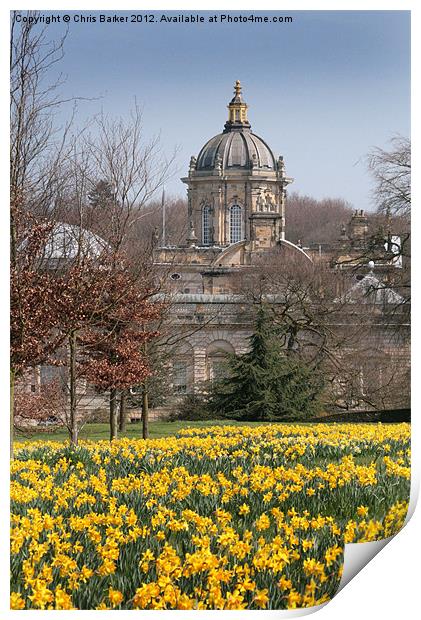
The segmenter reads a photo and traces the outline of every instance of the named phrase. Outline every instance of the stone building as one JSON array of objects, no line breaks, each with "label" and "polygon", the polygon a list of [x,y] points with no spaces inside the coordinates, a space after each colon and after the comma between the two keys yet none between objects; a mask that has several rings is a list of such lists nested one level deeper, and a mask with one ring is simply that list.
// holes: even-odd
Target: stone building
[{"label": "stone building", "polygon": [[[288,224],[285,220],[285,204],[288,186],[294,180],[287,176],[282,155],[275,155],[267,142],[251,131],[247,104],[243,101],[240,82],[236,81],[234,95],[228,106],[228,117],[222,132],[207,141],[196,156],[191,157],[187,176],[181,180],[187,185],[188,207],[188,235],[182,245],[155,247],[154,262],[166,279],[167,297],[170,301],[169,329],[179,337],[169,356],[171,361],[168,375],[172,386],[167,404],[173,403],[173,397],[193,392],[204,382],[220,377],[224,371],[226,354],[246,352],[253,329],[253,304],[239,291],[238,282],[247,279],[257,262],[275,249],[280,250],[283,262],[309,265],[324,260],[334,272],[342,275],[336,297],[346,301],[348,315],[331,315],[337,331],[355,321],[364,326],[366,352],[357,359],[357,390],[363,395],[369,383],[391,385],[392,379],[402,375],[400,386],[404,386],[409,367],[409,333],[408,306],[402,296],[392,288],[393,274],[402,269],[398,238],[389,231],[373,249],[369,243],[371,239],[367,217],[361,209],[355,212],[348,225],[341,229],[337,243],[328,248],[319,246],[304,248],[288,241]],[[94,235],[65,224],[58,224],[48,249],[51,260],[60,261],[69,257],[81,241],[94,254],[100,249],[102,241]],[[88,417],[107,412],[108,398],[83,383],[79,388],[80,410]],[[58,369],[50,365],[29,371],[23,386],[25,391],[39,393],[41,385],[57,377]],[[383,406],[401,407],[408,399],[405,389],[397,388],[397,399],[387,397]],[[283,294],[272,294],[265,300],[282,306]],[[352,394],[346,407],[359,407],[359,399]],[[353,357],[352,347],[344,350],[344,356]],[[355,308],[361,309],[361,318],[356,319]],[[341,392],[341,380],[336,385]]]},{"label": "stone building", "polygon": [[[285,258],[312,262],[320,259],[319,253],[313,249],[306,250],[288,241],[285,214],[286,189],[293,179],[287,176],[283,156],[274,154],[267,142],[252,132],[248,116],[248,107],[242,98],[241,85],[237,80],[234,89],[234,96],[228,105],[228,117],[222,132],[207,141],[196,156],[191,157],[187,176],[181,179],[187,185],[189,232],[184,244],[177,246],[156,247],[155,263],[166,272],[172,301],[171,318],[174,330],[186,334],[174,356],[172,377],[175,392],[181,394],[193,391],[202,381],[211,380],[221,374],[225,354],[230,353],[241,354],[247,350],[249,337],[252,332],[252,308],[236,287],[239,278],[245,278],[258,257],[275,248],[281,248]],[[347,228],[343,229],[336,245],[323,253],[323,260],[329,261],[333,270],[350,270],[347,286],[351,300],[360,295],[368,281],[370,285],[376,280],[378,289],[383,289],[383,280],[376,277],[365,253],[368,234],[367,218],[362,211],[356,211]],[[380,313],[400,296],[395,292],[373,295],[367,290],[367,297]],[[409,350],[400,337],[391,348],[401,357],[403,366],[408,364]],[[398,266],[391,255],[384,252],[383,273]],[[281,296],[276,296],[272,303],[282,303]],[[384,349],[390,355],[390,342]],[[338,295],[346,294],[346,290],[339,290]],[[386,328],[384,339],[389,341]]]},{"label": "stone building", "polygon": [[[174,298],[173,309],[174,323],[185,329],[189,324],[194,333],[183,341],[183,349],[175,363],[174,381],[178,392],[190,391],[194,385],[217,376],[221,361],[226,353],[241,353],[247,350],[248,338],[251,334],[251,317],[244,299],[233,293],[233,285],[239,273],[246,271],[253,263],[254,257],[282,243],[289,252],[295,252],[310,260],[303,250],[285,239],[285,210],[286,188],[294,180],[286,175],[283,156],[276,156],[264,140],[252,132],[248,116],[248,106],[242,99],[241,84],[237,81],[234,88],[234,96],[228,105],[228,118],[221,133],[209,139],[196,156],[191,156],[188,174],[182,181],[187,185],[189,229],[188,237],[182,246],[156,248],[156,264],[169,269],[169,279]],[[207,326],[199,329],[201,323]]]}]

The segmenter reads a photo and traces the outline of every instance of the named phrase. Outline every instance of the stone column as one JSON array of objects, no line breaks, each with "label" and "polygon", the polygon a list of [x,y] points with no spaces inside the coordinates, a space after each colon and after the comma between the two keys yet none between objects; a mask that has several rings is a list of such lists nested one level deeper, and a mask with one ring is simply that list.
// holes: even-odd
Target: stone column
[{"label": "stone column", "polygon": [[213,241],[214,244],[218,245],[223,243],[222,222],[223,222],[222,213],[223,208],[222,193],[222,189],[219,185],[212,188],[213,206],[214,211],[213,216],[213,226],[214,230]]},{"label": "stone column", "polygon": [[227,183],[225,182],[222,190],[221,213],[222,220],[221,223],[221,232],[220,236],[221,240],[221,244],[224,245],[227,243]]},{"label": "stone column", "polygon": [[280,238],[281,240],[285,240],[285,206],[286,194],[286,190],[282,182],[280,185],[279,191],[280,197],[280,211],[281,215],[280,230]]},{"label": "stone column", "polygon": [[243,238],[249,241],[250,237],[250,223],[249,218],[251,210],[251,204],[249,184],[247,181],[244,184],[244,205]]}]

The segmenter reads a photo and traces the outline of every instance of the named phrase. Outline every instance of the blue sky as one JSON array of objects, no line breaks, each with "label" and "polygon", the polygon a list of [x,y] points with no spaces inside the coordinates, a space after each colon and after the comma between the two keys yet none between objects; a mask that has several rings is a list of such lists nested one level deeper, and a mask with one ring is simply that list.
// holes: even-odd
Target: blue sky
[{"label": "blue sky", "polygon": [[[73,14],[99,16],[97,11],[67,12],[72,16],[61,69],[67,76],[64,93],[87,97],[102,97],[98,100],[80,103],[79,118],[87,117],[102,109],[111,115],[127,115],[135,97],[143,108],[145,129],[148,135],[160,133],[163,150],[169,154],[178,145],[177,173],[167,184],[167,193],[183,196],[186,188],[178,179],[187,172],[190,156],[198,153],[204,143],[223,129],[234,81],[241,80],[253,131],[265,139],[277,155],[284,155],[287,173],[296,180],[290,189],[319,198],[340,197],[350,201],[355,208],[370,209],[371,182],[364,161],[365,154],[375,145],[384,147],[394,134],[410,135],[410,13],[403,11],[284,11],[278,14],[293,16],[293,24],[209,24],[207,18],[213,11],[201,12],[206,18],[205,24],[128,24],[73,23]],[[62,25],[48,26],[48,34],[54,37],[64,29]],[[276,15],[270,10],[255,15]],[[165,11],[169,16],[183,13]],[[118,14],[131,15],[132,11]]]}]

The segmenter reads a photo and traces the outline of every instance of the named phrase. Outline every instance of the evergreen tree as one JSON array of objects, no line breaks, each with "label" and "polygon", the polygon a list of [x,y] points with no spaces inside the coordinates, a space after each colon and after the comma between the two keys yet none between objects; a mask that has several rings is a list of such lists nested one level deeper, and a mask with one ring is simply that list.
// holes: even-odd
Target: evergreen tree
[{"label": "evergreen tree", "polygon": [[111,183],[105,180],[100,180],[91,191],[88,195],[89,203],[94,207],[107,207],[115,203],[115,197],[112,185]]},{"label": "evergreen tree", "polygon": [[254,333],[250,338],[250,350],[246,354],[230,356],[228,360],[229,376],[213,384],[210,399],[210,406],[214,415],[241,420],[274,420],[310,418],[320,410],[320,396],[323,386],[321,374],[299,359],[293,351],[287,351],[281,347],[280,330],[273,324],[264,308],[260,307],[257,316]]}]

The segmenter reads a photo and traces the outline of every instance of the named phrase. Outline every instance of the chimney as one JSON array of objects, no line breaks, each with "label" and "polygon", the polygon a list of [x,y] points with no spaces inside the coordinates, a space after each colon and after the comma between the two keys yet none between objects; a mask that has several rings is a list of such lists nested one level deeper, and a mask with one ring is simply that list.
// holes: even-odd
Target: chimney
[{"label": "chimney", "polygon": [[363,209],[360,210],[356,210],[351,219],[348,225],[349,235],[352,242],[364,242],[368,235],[368,218]]}]

